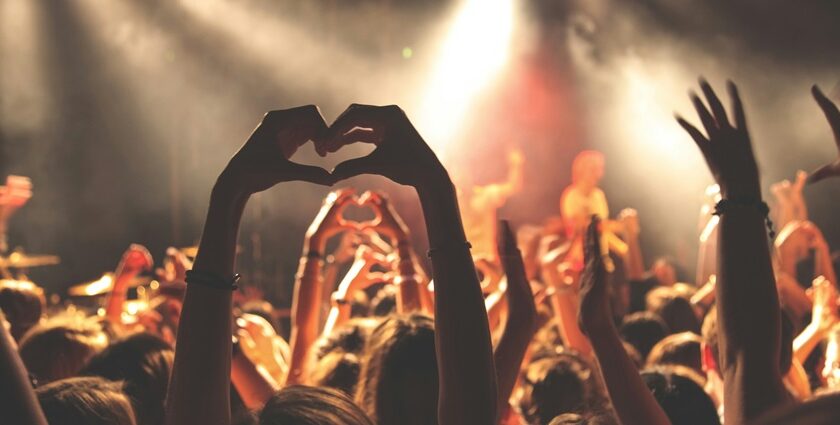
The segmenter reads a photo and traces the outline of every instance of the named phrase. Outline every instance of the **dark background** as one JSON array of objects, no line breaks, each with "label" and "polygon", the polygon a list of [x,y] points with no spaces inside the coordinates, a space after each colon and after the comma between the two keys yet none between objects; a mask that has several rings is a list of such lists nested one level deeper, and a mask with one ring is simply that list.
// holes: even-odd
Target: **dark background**
[{"label": "dark background", "polygon": [[[61,255],[60,266],[31,270],[30,277],[54,292],[112,269],[130,242],[143,243],[159,261],[166,247],[196,244],[213,179],[267,110],[317,103],[330,122],[350,103],[399,104],[413,117],[436,58],[440,37],[461,1],[318,0],[284,1],[251,0],[169,1],[87,0],[40,2],[0,0],[0,177],[15,173],[33,178],[36,196],[11,220],[10,243],[30,252]],[[570,161],[580,149],[595,148],[607,154],[607,174],[603,185],[614,213],[630,205],[640,210],[646,258],[675,254],[690,272],[695,258],[698,214],[703,189],[711,180],[695,147],[671,120],[674,109],[692,117],[686,94],[701,73],[719,88],[727,77],[739,82],[762,169],[764,186],[834,158],[836,153],[827,124],[809,95],[810,84],[817,83],[836,97],[839,78],[840,3],[833,1],[519,1],[512,48],[506,68],[473,102],[456,141],[447,147],[444,162],[486,184],[506,176],[506,152],[515,145],[526,157],[526,186],[500,213],[518,223],[539,223],[556,212],[560,193],[569,180]],[[287,302],[304,232],[328,189],[293,182],[254,197],[242,225],[240,269],[274,299]],[[840,243],[840,226],[836,225],[838,182],[828,181],[805,189],[811,215],[835,249]],[[347,183],[361,189],[387,189],[414,230],[421,250],[426,244],[415,196],[407,189],[377,178],[361,177]],[[355,146],[327,159],[317,158],[310,149],[297,155],[301,162],[330,166],[363,151]],[[402,55],[406,46],[414,53],[409,59]]]}]

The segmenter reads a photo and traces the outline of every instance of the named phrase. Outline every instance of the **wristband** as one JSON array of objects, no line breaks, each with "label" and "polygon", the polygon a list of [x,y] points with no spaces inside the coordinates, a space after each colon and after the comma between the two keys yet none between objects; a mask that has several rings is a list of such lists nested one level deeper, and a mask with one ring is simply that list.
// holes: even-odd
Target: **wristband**
[{"label": "wristband", "polygon": [[216,289],[221,289],[234,290],[238,289],[237,283],[241,277],[238,273],[229,278],[226,278],[212,272],[197,270],[190,270],[186,272],[185,281],[189,284],[197,284]]},{"label": "wristband", "polygon": [[770,209],[766,203],[759,199],[747,197],[741,198],[722,199],[716,204],[714,212],[712,214],[716,216],[721,216],[729,211],[733,208],[742,207],[753,208],[763,215],[768,232],[771,239],[775,238],[776,234],[771,220],[769,216]]}]

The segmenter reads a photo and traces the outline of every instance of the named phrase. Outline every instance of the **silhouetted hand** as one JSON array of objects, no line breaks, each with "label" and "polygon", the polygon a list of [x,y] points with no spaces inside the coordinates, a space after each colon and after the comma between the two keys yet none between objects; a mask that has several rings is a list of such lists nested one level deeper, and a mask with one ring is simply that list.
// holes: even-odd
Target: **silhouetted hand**
[{"label": "silhouetted hand", "polygon": [[324,185],[332,185],[333,179],[327,171],[319,167],[298,164],[289,160],[299,147],[308,141],[321,141],[328,127],[316,106],[309,105],[290,109],[268,112],[246,142],[233,157],[219,178],[220,181],[228,183],[238,190],[244,191],[250,194],[265,190],[280,182],[298,180]]},{"label": "silhouetted hand", "polygon": [[397,106],[374,106],[353,104],[331,125],[329,138],[318,153],[334,152],[345,145],[357,142],[372,143],[377,148],[367,156],[349,160],[337,165],[333,171],[333,176],[338,181],[362,174],[374,174],[384,176],[398,183],[417,187],[424,180],[446,172],[441,163],[410,122],[403,111]]},{"label": "silhouetted hand", "polygon": [[812,93],[816,101],[824,113],[833,132],[834,137],[838,150],[838,157],[834,162],[827,164],[812,172],[808,178],[808,183],[811,184],[832,176],[836,176],[840,175],[840,112],[835,104],[823,94],[817,85],[812,86]]},{"label": "silhouetted hand", "polygon": [[597,216],[593,216],[592,220],[587,229],[584,249],[585,267],[580,280],[580,306],[578,318],[580,329],[592,339],[603,326],[610,324],[612,314],[609,302],[609,297],[607,285],[607,273],[604,265],[600,247],[600,235],[598,229],[600,221]]},{"label": "silhouetted hand", "polygon": [[761,199],[757,164],[754,157],[742,104],[735,84],[727,81],[727,87],[732,99],[733,123],[727,118],[725,109],[709,84],[702,78],[700,82],[701,88],[709,104],[709,109],[695,93],[690,94],[691,99],[706,132],[705,136],[694,126],[678,115],[676,120],[692,137],[701,151],[709,168],[720,187],[723,198],[738,198]]}]

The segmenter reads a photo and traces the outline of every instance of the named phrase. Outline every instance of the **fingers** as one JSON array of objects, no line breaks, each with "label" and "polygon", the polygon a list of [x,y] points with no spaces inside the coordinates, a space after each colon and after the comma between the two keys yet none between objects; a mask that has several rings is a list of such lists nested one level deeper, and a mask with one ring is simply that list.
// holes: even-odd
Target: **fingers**
[{"label": "fingers", "polygon": [[336,182],[360,175],[365,174],[382,174],[377,172],[378,164],[372,154],[370,155],[345,161],[337,165],[332,171],[332,175]]},{"label": "fingers", "polygon": [[725,110],[720,100],[710,85],[702,76],[699,81],[701,88],[708,102],[718,127],[728,126],[729,124]]},{"label": "fingers", "polygon": [[305,181],[326,186],[331,186],[335,181],[332,175],[327,171],[322,168],[314,166],[300,164],[292,162],[288,162],[284,167],[283,171],[284,177],[290,176],[295,180]]},{"label": "fingers", "polygon": [[834,163],[825,165],[812,172],[807,179],[807,184],[812,184],[820,181],[834,175],[840,174],[840,164],[836,162]]},{"label": "fingers", "polygon": [[825,115],[833,132],[834,137],[839,151],[840,149],[840,111],[836,105],[827,97],[823,93],[817,85],[812,86],[812,92],[813,96]]},{"label": "fingers", "polygon": [[[351,104],[330,126],[327,134],[329,139],[325,145],[326,149],[330,152],[336,151],[347,142],[348,135],[355,129],[381,129],[380,110],[381,107],[368,105],[356,104]],[[363,136],[361,133],[353,133],[353,137],[359,138]],[[363,140],[353,140],[356,141],[365,141]]]},{"label": "fingers", "polygon": [[689,95],[693,105],[706,131],[706,133],[711,139],[719,129],[718,125],[714,118],[706,107],[704,103],[694,91],[690,91]]},{"label": "fingers", "polygon": [[600,221],[597,215],[593,215],[592,220],[587,229],[586,238],[584,249],[585,262],[587,263],[599,261],[601,259],[600,238],[598,228]]},{"label": "fingers", "polygon": [[732,101],[732,106],[735,124],[735,128],[742,131],[746,131],[746,120],[742,102],[736,85],[731,80],[727,80],[727,89]]},{"label": "fingers", "polygon": [[703,154],[704,158],[708,159],[710,154],[709,150],[710,148],[709,141],[696,127],[689,123],[683,118],[677,114],[676,119],[679,125],[689,134]]},{"label": "fingers", "polygon": [[499,220],[497,224],[497,248],[500,256],[509,255],[514,253],[518,250],[515,236],[508,220]]}]

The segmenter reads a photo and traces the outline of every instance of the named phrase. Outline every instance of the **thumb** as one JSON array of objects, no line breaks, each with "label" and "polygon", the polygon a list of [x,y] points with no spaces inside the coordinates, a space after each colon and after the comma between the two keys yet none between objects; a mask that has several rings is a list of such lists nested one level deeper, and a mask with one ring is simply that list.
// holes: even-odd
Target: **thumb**
[{"label": "thumb", "polygon": [[378,167],[371,153],[370,155],[345,161],[339,164],[333,169],[332,174],[336,181],[344,180],[362,174],[379,174],[375,171]]}]

